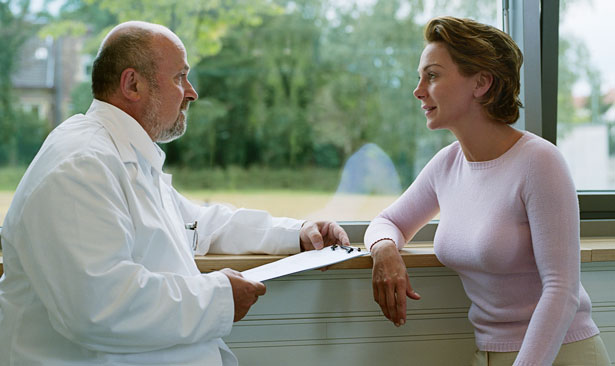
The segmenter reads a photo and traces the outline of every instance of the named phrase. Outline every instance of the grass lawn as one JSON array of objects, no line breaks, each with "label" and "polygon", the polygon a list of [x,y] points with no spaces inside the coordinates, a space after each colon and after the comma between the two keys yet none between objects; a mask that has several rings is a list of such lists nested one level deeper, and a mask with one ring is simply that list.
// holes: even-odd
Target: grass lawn
[{"label": "grass lawn", "polygon": [[264,190],[262,191],[181,191],[184,195],[193,201],[200,203],[227,203],[237,208],[241,207],[266,210],[275,216],[284,216],[311,220],[326,219],[341,221],[369,221],[398,197],[396,196],[354,195],[336,195],[332,193],[280,190]]},{"label": "grass lawn", "polygon": [[[396,198],[395,196],[336,195],[332,193],[301,191],[279,190],[228,191],[184,190],[180,192],[194,202],[201,204],[224,203],[237,208],[241,207],[266,210],[276,216],[284,216],[311,220],[328,219],[343,221],[369,221]],[[14,191],[10,190],[0,190],[0,223],[3,222],[9,207]]]},{"label": "grass lawn", "polygon": [[356,195],[334,195],[339,182],[341,172],[337,169],[309,168],[289,169],[255,168],[241,169],[234,166],[224,170],[220,169],[201,170],[171,169],[174,185],[180,192],[193,201],[204,204],[215,203],[227,203],[236,208],[249,208],[266,210],[275,216],[284,216],[310,220],[327,219],[341,221],[369,221],[397,197],[394,196]]},{"label": "grass lawn", "polygon": [[[275,216],[284,216],[310,220],[327,219],[341,221],[369,221],[383,209],[395,200],[396,196],[358,195],[337,195],[333,193],[337,187],[340,171],[330,169],[304,168],[295,170],[289,169],[243,169],[231,167],[225,170],[219,169],[190,171],[185,169],[169,169],[173,176],[173,184],[180,192],[193,201],[200,204],[225,203],[237,208],[241,207],[266,210]],[[8,210],[15,189],[27,167],[0,167],[0,227]],[[213,187],[201,187],[205,184]]]}]

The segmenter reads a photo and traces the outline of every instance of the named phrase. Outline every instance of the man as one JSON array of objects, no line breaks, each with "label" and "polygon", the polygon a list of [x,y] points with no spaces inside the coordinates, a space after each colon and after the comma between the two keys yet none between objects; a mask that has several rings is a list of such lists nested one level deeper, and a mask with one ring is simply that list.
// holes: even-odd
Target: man
[{"label": "man", "polygon": [[189,69],[184,46],[178,37],[165,27],[142,22],[127,22],[119,25],[107,35],[95,60],[92,74],[94,101],[86,114],[71,117],[51,133],[21,181],[1,232],[4,252],[4,275],[0,281],[0,365],[236,365],[237,361],[220,337],[229,334],[233,322],[241,319],[265,289],[264,284],[244,279],[239,272],[228,269],[203,275],[198,271],[193,258],[194,253],[293,253],[337,242],[348,244],[348,236],[337,224],[330,222],[304,222],[286,218],[274,218],[262,211],[240,209],[233,211],[222,206],[198,207],[172,189],[170,177],[162,172],[164,154],[155,143],[170,141],[182,135],[186,129],[186,109],[198,96],[187,78]]}]

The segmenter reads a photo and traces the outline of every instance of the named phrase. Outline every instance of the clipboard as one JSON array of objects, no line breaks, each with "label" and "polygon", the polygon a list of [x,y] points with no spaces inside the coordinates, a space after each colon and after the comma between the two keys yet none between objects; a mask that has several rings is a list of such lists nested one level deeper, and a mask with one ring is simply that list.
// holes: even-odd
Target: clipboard
[{"label": "clipboard", "polygon": [[267,264],[241,272],[245,278],[255,281],[261,282],[291,274],[323,267],[351,259],[369,254],[369,251],[361,248],[351,246],[333,245],[324,248],[320,250],[314,250],[302,252]]}]

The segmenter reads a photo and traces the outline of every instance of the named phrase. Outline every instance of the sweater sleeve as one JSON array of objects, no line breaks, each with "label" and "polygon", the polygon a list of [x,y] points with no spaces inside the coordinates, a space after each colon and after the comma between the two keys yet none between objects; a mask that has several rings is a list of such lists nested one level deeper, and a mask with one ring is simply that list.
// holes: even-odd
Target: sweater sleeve
[{"label": "sweater sleeve", "polygon": [[372,220],[365,233],[364,240],[366,248],[370,249],[376,242],[386,239],[393,240],[400,250],[413,236],[439,212],[439,206],[435,189],[434,176],[438,172],[440,161],[444,155],[441,150],[425,167],[410,186],[399,198]]},{"label": "sweater sleeve", "polygon": [[570,173],[562,156],[554,145],[540,145],[530,162],[522,199],[525,204],[532,240],[532,247],[539,275],[542,282],[542,294],[533,313],[519,353],[514,365],[516,366],[552,364],[559,350],[567,331],[573,320],[579,305],[580,263],[579,210],[576,192]]}]

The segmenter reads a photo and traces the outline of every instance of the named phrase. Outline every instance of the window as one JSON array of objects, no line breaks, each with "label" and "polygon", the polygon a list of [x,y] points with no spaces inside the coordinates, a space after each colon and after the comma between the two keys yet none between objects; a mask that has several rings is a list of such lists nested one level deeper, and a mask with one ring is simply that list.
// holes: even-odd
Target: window
[{"label": "window", "polygon": [[[468,1],[362,1],[320,0],[277,2],[282,7],[275,16],[265,16],[259,27],[237,27],[223,38],[220,52],[203,60],[197,67],[195,81],[199,87],[201,102],[195,103],[193,121],[206,121],[206,125],[196,127],[192,124],[188,135],[177,143],[180,153],[174,155],[170,145],[169,159],[190,159],[199,167],[213,170],[227,183],[201,191],[180,185],[179,189],[194,200],[230,202],[237,206],[265,209],[277,215],[316,219],[325,218],[341,221],[369,221],[403,192],[430,158],[440,149],[454,140],[447,131],[428,131],[424,115],[412,94],[417,82],[417,67],[424,44],[422,31],[425,24],[432,16],[450,14],[472,17],[499,27],[501,23],[501,8],[498,0]],[[192,151],[196,158],[186,151],[191,139],[195,139]]]},{"label": "window", "polygon": [[[277,215],[305,218],[328,218],[343,221],[368,221],[389,204],[409,185],[427,161],[441,148],[452,141],[452,135],[445,131],[431,132],[425,126],[425,118],[412,92],[416,85],[418,61],[423,47],[422,27],[432,16],[448,14],[471,17],[497,26],[501,26],[501,7],[498,0],[465,1],[373,0],[307,0],[303,1],[252,1],[245,11],[247,18],[236,22],[234,13],[225,18],[224,11],[210,13],[226,26],[210,32],[221,35],[213,42],[184,38],[192,65],[191,78],[201,97],[190,109],[188,133],[181,139],[164,147],[167,152],[166,169],[173,173],[175,185],[188,197],[202,203],[227,202],[235,206],[265,209]],[[95,33],[132,14],[134,9],[96,8],[97,4],[75,2],[59,8],[56,0],[54,11],[59,19],[91,20]],[[74,112],[85,112],[89,104],[86,85],[80,84],[82,72],[76,72],[70,83],[74,88],[56,88],[63,94],[55,100],[71,98],[62,120]],[[189,24],[201,11],[164,12],[143,0],[143,7],[162,13],[156,18],[182,35],[195,33],[183,30],[180,24]],[[85,56],[65,54],[63,61],[78,64],[96,52],[95,38],[69,42],[84,45]],[[230,1],[228,7],[244,7],[245,1]],[[49,121],[52,127],[61,121]]]},{"label": "window", "polygon": [[[54,89],[54,100],[65,102],[58,119],[36,127],[44,132],[73,113],[85,112],[91,100],[88,81],[82,82],[98,46],[99,33],[122,20],[147,16],[174,29],[186,43],[192,69],[190,77],[201,98],[190,107],[188,133],[178,141],[163,146],[167,153],[166,169],[173,174],[176,187],[189,198],[202,203],[226,202],[235,206],[265,209],[276,215],[303,218],[325,218],[358,223],[359,231],[410,184],[427,161],[441,148],[454,140],[448,131],[428,131],[419,104],[412,95],[417,76],[416,69],[423,46],[422,27],[431,17],[446,14],[471,18],[502,28],[505,23],[524,53],[522,97],[525,106],[517,125],[558,143],[568,160],[578,188],[583,219],[615,219],[615,91],[615,84],[608,63],[613,57],[599,53],[610,47],[595,47],[591,41],[613,33],[612,22],[592,22],[592,26],[582,26],[582,19],[613,13],[611,1],[444,0],[279,0],[227,1],[225,7],[209,10],[204,2],[186,2],[180,14],[170,3],[157,7],[144,0],[138,10],[123,2],[53,1],[53,9],[28,9],[29,16],[14,19],[35,19],[37,10],[51,11],[40,19],[60,25],[50,30],[69,29],[74,31],[64,44],[80,45],[76,48],[64,47],[65,54],[51,55],[63,63],[81,66]],[[17,176],[29,158],[17,158],[9,149],[20,144],[13,140],[0,143],[0,176]],[[6,212],[16,182],[0,182],[0,221]],[[11,28],[35,38],[38,23]],[[15,106],[25,103],[14,89]],[[23,59],[18,68],[32,64]],[[90,29],[78,36],[77,29]],[[80,20],[90,28],[75,25]],[[200,24],[199,31],[188,27]]]}]

